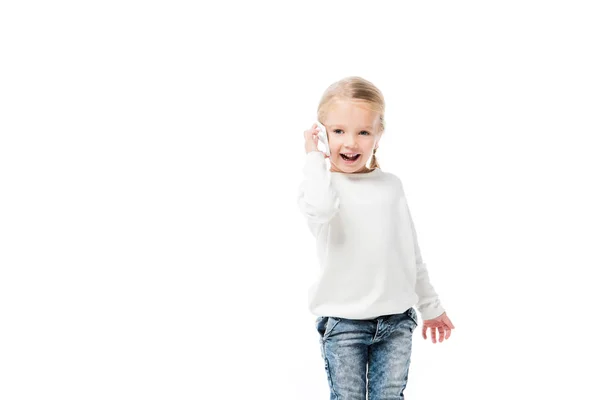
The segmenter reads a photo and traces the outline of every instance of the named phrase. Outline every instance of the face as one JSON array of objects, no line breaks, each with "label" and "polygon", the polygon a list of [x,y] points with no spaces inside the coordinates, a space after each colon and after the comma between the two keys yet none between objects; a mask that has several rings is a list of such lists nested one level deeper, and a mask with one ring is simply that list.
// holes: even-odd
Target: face
[{"label": "face", "polygon": [[[327,129],[330,152],[331,172],[358,173],[370,172],[366,165],[378,143],[380,135],[375,133],[379,128],[379,114],[367,108],[364,103],[355,101],[337,100],[329,109],[322,123]],[[341,154],[355,155],[356,159],[347,158]]]}]

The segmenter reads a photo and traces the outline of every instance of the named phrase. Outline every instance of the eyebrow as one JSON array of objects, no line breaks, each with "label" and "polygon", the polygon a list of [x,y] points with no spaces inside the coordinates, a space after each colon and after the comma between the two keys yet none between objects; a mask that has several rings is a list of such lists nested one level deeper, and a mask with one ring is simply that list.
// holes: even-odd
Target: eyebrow
[{"label": "eyebrow", "polygon": [[[330,126],[331,128],[336,127],[340,127],[345,128],[345,125],[341,124],[331,124]],[[374,128],[370,125],[364,125],[366,126],[362,126],[362,128],[372,129]]]}]

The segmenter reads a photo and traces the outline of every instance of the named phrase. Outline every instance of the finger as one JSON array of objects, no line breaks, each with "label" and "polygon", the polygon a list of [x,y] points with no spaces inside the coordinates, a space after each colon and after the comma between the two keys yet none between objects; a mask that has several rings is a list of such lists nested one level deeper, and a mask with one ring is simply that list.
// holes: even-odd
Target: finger
[{"label": "finger", "polygon": [[449,338],[451,334],[452,329],[446,329],[447,334],[447,338]]},{"label": "finger", "polygon": [[314,135],[318,133],[318,129],[313,126],[313,127],[304,131],[305,135]]},{"label": "finger", "polygon": [[444,341],[445,337],[445,331],[443,326],[441,326],[436,329],[438,329],[439,337],[439,342],[442,343]]},{"label": "finger", "polygon": [[432,327],[430,332],[432,341],[434,343],[438,342],[437,341],[436,335],[436,331],[435,327]]},{"label": "finger", "polygon": [[422,328],[422,336],[425,341],[427,338],[427,328],[428,327],[424,326]]}]

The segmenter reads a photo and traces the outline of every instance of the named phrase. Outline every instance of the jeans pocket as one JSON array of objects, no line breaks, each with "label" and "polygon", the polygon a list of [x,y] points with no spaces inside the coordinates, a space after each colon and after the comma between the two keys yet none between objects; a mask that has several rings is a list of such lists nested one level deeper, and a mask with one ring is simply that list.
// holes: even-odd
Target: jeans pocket
[{"label": "jeans pocket", "polygon": [[416,310],[412,307],[408,309],[406,313],[412,319],[415,324],[415,329],[417,325],[418,327],[418,321],[417,314]]},{"label": "jeans pocket", "polygon": [[315,322],[316,328],[319,333],[322,340],[326,340],[331,334],[336,325],[340,322],[340,318],[335,317],[331,316],[319,316]]},{"label": "jeans pocket", "polygon": [[328,338],[332,333],[337,324],[339,323],[341,319],[337,317],[335,317],[329,316],[331,317],[327,317],[326,327],[323,337],[324,340]]},{"label": "jeans pocket", "polygon": [[315,322],[316,331],[317,330],[319,334],[321,339],[322,339],[325,332],[325,329],[327,317],[322,316],[318,316]]}]

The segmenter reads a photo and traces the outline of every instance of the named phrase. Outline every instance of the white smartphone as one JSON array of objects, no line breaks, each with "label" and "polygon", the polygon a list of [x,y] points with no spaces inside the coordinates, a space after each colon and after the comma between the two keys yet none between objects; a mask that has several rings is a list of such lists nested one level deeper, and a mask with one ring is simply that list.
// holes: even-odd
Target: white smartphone
[{"label": "white smartphone", "polygon": [[322,151],[328,156],[330,156],[330,150],[328,141],[327,132],[325,126],[323,125],[318,121],[316,121],[318,132],[318,139],[317,146],[318,150]]}]

